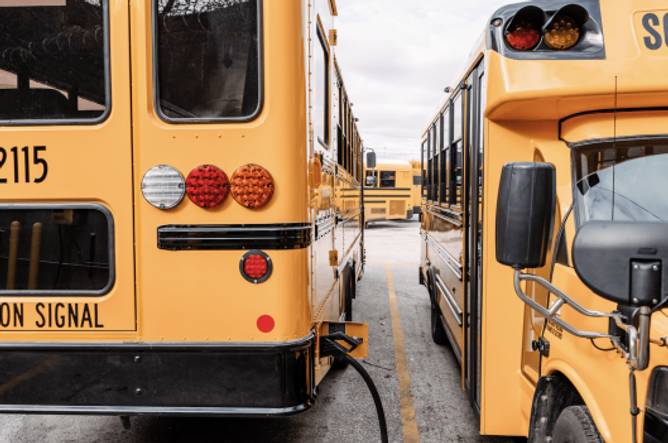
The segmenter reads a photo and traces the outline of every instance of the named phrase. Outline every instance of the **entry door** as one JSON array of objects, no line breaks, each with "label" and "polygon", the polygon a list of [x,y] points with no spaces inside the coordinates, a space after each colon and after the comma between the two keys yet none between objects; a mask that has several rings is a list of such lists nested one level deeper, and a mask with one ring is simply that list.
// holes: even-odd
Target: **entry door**
[{"label": "entry door", "polygon": [[129,20],[127,2],[103,0],[36,0],[28,2],[0,0],[0,120],[0,305],[0,311],[14,314],[0,318],[0,333],[6,333],[3,340],[23,340],[22,332],[50,331],[48,337],[31,335],[29,339],[81,338],[70,332],[87,331],[117,334],[136,330],[134,295],[132,154],[130,104]]},{"label": "entry door", "polygon": [[471,400],[476,408],[480,410],[480,378],[482,299],[483,206],[484,138],[484,73],[482,63],[472,74],[468,82],[469,86],[468,127],[467,166],[467,195],[466,270],[466,319],[465,332],[466,356],[464,368],[465,384]]}]

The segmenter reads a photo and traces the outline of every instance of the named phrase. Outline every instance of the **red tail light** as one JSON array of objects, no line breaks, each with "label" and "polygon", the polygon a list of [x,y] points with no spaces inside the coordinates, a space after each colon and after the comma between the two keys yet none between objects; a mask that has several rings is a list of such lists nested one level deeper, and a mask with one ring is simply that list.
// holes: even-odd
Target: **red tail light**
[{"label": "red tail light", "polygon": [[198,206],[204,208],[213,208],[223,203],[229,193],[230,187],[227,175],[220,169],[212,165],[202,165],[192,170],[186,180],[186,192],[190,200]]},{"label": "red tail light", "polygon": [[540,41],[541,37],[540,30],[528,23],[518,23],[513,29],[506,34],[506,39],[508,43],[514,50],[525,51],[535,48]]},{"label": "red tail light", "polygon": [[243,277],[248,281],[252,283],[257,284],[264,282],[270,278],[273,269],[270,257],[262,251],[253,250],[246,253],[242,258],[240,264],[240,271]]},{"label": "red tail light", "polygon": [[528,51],[533,49],[540,43],[542,36],[542,29],[546,19],[545,12],[540,8],[533,6],[528,6],[519,10],[509,23],[505,33],[505,37],[508,44],[511,48],[520,51]]},{"label": "red tail light", "polygon": [[258,209],[266,205],[272,197],[274,192],[274,183],[271,174],[264,168],[255,164],[248,164],[237,169],[233,175],[231,181],[231,192],[234,199],[243,206],[250,209]]}]

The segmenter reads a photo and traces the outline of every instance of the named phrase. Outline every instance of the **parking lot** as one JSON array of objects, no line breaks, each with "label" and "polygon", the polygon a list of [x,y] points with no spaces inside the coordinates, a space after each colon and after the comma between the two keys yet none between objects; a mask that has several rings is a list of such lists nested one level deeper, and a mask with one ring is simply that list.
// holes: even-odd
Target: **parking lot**
[{"label": "parking lot", "polygon": [[[373,224],[367,232],[367,265],[354,307],[355,320],[368,322],[370,334],[370,357],[363,363],[376,382],[385,406],[391,442],[504,442],[512,440],[499,438],[482,438],[478,436],[478,419],[460,388],[459,370],[450,349],[432,344],[429,329],[429,303],[425,289],[418,284],[417,275],[419,256],[419,226],[417,222]],[[361,378],[352,368],[333,372],[321,385],[318,400],[312,409],[298,416],[280,419],[208,419],[132,418],[130,430],[124,429],[119,419],[110,417],[0,416],[0,442],[66,441],[97,442],[369,442],[379,441],[377,421],[371,398]]]}]

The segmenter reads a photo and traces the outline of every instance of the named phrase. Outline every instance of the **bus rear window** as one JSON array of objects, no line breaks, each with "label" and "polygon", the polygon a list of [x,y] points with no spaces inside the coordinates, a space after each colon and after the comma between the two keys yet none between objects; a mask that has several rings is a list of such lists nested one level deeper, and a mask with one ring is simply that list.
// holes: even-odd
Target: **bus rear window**
[{"label": "bus rear window", "polygon": [[157,59],[156,63],[158,88],[157,93],[157,106],[160,113],[169,120],[244,120],[253,117],[258,111],[260,106],[259,27],[259,0],[155,0],[157,5]]},{"label": "bus rear window", "polygon": [[17,295],[101,295],[107,292],[113,283],[113,223],[110,215],[103,207],[26,207],[8,205],[0,207],[0,294]]},{"label": "bus rear window", "polygon": [[0,0],[0,121],[16,123],[45,120],[100,120],[108,109],[108,77],[106,65],[106,0],[36,0],[28,2],[15,0]]}]

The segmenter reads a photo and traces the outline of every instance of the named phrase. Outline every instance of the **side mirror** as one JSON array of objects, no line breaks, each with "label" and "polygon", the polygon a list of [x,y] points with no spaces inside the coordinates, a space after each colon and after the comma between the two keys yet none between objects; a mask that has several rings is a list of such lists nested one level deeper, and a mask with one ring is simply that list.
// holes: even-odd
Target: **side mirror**
[{"label": "side mirror", "polygon": [[370,169],[374,169],[376,166],[376,153],[372,151],[368,152],[367,151],[366,160],[366,168]]},{"label": "side mirror", "polygon": [[496,258],[498,262],[516,269],[537,268],[544,266],[551,239],[556,201],[556,172],[553,165],[544,163],[512,163],[503,167],[497,204],[496,225]]},{"label": "side mirror", "polygon": [[576,272],[582,281],[594,292],[606,299],[625,306],[642,306],[653,307],[663,301],[667,289],[668,275],[668,266],[663,265],[668,262],[668,223],[648,222],[630,222],[592,221],[580,226],[573,245],[573,259]]}]

